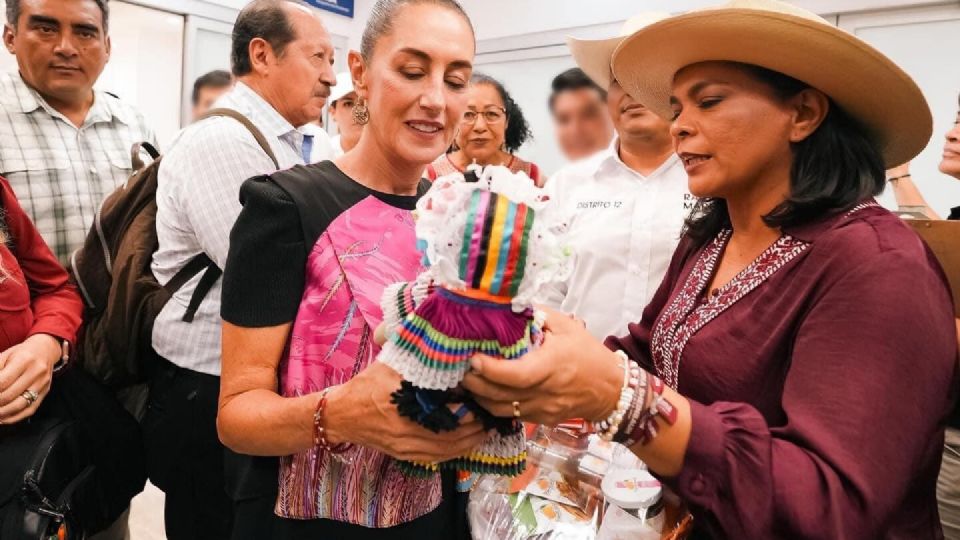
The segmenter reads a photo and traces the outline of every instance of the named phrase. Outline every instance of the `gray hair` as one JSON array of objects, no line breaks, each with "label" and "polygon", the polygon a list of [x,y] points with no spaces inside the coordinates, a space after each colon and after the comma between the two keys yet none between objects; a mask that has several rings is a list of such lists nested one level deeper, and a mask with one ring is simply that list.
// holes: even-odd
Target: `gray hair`
[{"label": "gray hair", "polygon": [[[7,22],[12,28],[16,29],[21,12],[21,0],[6,0],[6,16]],[[102,13],[102,22],[104,33],[108,30],[109,11],[108,0],[92,0],[100,9]]]},{"label": "gray hair", "polygon": [[372,9],[361,40],[361,55],[368,61],[372,56],[376,43],[379,39],[393,30],[393,22],[399,9],[407,5],[432,4],[450,9],[461,15],[473,32],[473,27],[469,17],[461,5],[455,0],[378,0]]},{"label": "gray hair", "polygon": [[249,54],[249,45],[253,39],[259,38],[268,42],[277,56],[282,56],[287,46],[297,38],[285,7],[287,0],[255,0],[241,10],[236,21],[232,32],[231,55],[231,68],[234,76],[239,77],[252,73],[252,63]]}]

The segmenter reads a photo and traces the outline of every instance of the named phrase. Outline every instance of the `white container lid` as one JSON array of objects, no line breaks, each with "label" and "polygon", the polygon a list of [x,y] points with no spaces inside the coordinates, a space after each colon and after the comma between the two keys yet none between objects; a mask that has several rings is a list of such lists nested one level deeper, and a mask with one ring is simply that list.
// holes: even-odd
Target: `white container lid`
[{"label": "white container lid", "polygon": [[607,501],[614,505],[627,510],[632,510],[649,507],[655,504],[660,500],[662,492],[662,484],[646,470],[632,469],[617,469],[608,471],[601,484],[602,491]]}]

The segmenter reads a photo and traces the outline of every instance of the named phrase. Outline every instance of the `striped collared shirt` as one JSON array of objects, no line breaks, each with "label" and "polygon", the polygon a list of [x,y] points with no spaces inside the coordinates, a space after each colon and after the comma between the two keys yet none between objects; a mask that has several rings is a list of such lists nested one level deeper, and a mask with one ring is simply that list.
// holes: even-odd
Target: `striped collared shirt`
[{"label": "striped collared shirt", "polygon": [[132,174],[131,148],[134,143],[146,141],[156,145],[154,132],[147,126],[141,114],[115,97],[99,90],[94,90],[94,102],[83,123],[79,128],[51,106],[15,72],[0,74],[0,176],[7,178],[25,211],[32,219],[43,238],[62,262],[66,263],[71,253],[81,246],[103,199]]},{"label": "striped collared shirt", "polygon": [[[274,172],[275,166],[247,129],[232,118],[216,117],[203,120],[183,130],[164,157],[158,173],[157,226],[159,248],[153,257],[152,271],[160,283],[166,283],[191,259],[203,251],[222,269],[226,262],[230,232],[241,210],[239,193],[242,183],[250,177]],[[180,367],[207,374],[219,375],[221,323],[220,310],[221,280],[217,281],[200,305],[192,323],[181,321],[200,278],[199,274],[185,284],[165,306],[155,321],[152,343],[158,354]],[[301,154],[303,136],[265,100],[241,81],[215,103],[215,108],[229,108],[244,114],[265,135],[282,169],[305,163]]]}]

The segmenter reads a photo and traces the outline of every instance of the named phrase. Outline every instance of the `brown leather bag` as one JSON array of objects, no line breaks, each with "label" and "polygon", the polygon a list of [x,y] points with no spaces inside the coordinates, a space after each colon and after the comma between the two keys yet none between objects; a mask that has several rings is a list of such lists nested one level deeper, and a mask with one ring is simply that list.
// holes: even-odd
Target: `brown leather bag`
[{"label": "brown leather bag", "polygon": [[[156,198],[158,172],[162,159],[150,143],[139,143],[132,148],[132,161],[138,167],[126,183],[107,197],[96,214],[94,223],[82,247],[72,254],[68,270],[85,300],[85,324],[78,337],[75,361],[102,383],[113,389],[131,412],[140,417],[146,398],[146,386],[157,358],[152,346],[152,330],[155,319],[172,295],[194,276],[203,273],[183,320],[190,323],[199,306],[222,272],[205,253],[193,257],[166,285],[160,285],[150,270],[153,253],[159,248],[156,227]],[[235,119],[246,127],[278,169],[279,164],[263,134],[242,114],[227,108],[209,111],[203,118],[223,116]],[[139,156],[141,148],[151,155],[154,161],[145,167]]]}]

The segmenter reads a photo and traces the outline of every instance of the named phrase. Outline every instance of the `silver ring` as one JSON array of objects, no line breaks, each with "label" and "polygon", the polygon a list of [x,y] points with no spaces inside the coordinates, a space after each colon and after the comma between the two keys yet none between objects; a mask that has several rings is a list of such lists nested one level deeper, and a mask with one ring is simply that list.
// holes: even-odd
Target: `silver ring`
[{"label": "silver ring", "polygon": [[515,418],[519,418],[521,416],[520,405],[519,401],[514,401],[512,402],[513,410],[513,415]]},{"label": "silver ring", "polygon": [[37,392],[28,389],[20,395],[28,402],[28,407],[33,405],[39,398],[39,394]]}]

